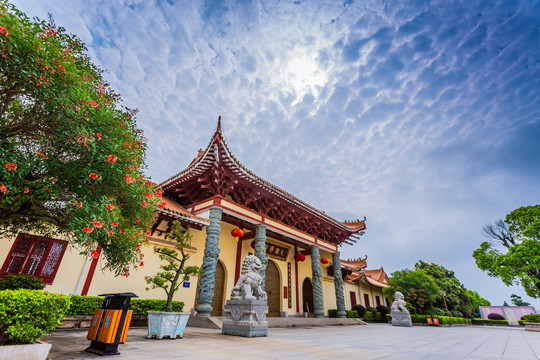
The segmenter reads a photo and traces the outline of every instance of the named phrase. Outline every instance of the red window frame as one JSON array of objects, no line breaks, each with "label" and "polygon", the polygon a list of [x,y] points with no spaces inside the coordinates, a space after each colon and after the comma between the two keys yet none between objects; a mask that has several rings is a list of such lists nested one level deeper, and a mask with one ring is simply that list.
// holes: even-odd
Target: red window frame
[{"label": "red window frame", "polygon": [[11,274],[27,274],[35,276],[41,279],[44,283],[49,285],[53,282],[64,254],[67,247],[67,241],[42,237],[23,233],[19,233],[8,255],[5,260],[0,273],[1,277]]},{"label": "red window frame", "polygon": [[356,305],[357,305],[356,294],[354,291],[350,291],[351,308]]}]

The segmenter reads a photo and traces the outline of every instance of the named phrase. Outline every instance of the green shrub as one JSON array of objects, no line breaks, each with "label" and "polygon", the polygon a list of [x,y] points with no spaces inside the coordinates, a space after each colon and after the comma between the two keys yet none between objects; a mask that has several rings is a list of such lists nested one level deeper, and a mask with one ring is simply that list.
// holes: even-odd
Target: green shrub
[{"label": "green shrub", "polygon": [[[166,311],[167,304],[167,300],[149,299],[132,299],[130,303],[130,310],[133,310],[133,315],[147,315],[147,311]],[[178,301],[172,301],[172,312],[183,312],[184,302]]]},{"label": "green shrub", "polygon": [[[358,312],[355,310],[345,310],[347,319],[348,318],[358,318]],[[337,309],[329,309],[328,312],[328,317],[333,318],[337,318]]]},{"label": "green shrub", "polygon": [[70,297],[59,294],[44,292],[40,290],[30,290],[22,289],[20,290],[8,290],[0,291],[0,328],[0,345],[10,345],[31,343],[40,338],[47,335],[48,331],[54,329],[61,321],[70,305]]},{"label": "green shrub", "polygon": [[12,274],[0,279],[0,290],[17,290],[21,289],[38,290],[42,290],[45,286],[42,280],[36,277],[30,275],[20,274]]},{"label": "green shrub", "polygon": [[363,306],[359,304],[352,306],[351,310],[356,310],[358,313],[359,317],[363,317],[366,312],[366,308]]},{"label": "green shrub", "polygon": [[531,314],[527,315],[524,315],[523,317],[525,322],[540,322],[540,314]]},{"label": "green shrub", "polygon": [[367,311],[375,313],[377,313],[377,309],[374,307],[370,307],[372,306],[368,307],[367,306],[366,311]]},{"label": "green shrub", "polygon": [[[71,295],[71,305],[66,315],[93,315],[95,309],[99,309],[102,308],[104,299],[103,297],[87,296]],[[166,311],[167,300],[149,299],[131,299],[129,309],[132,310],[134,315],[147,315],[148,311]],[[172,306],[174,312],[183,312],[184,303],[180,301],[173,301]]]},{"label": "green shrub", "polygon": [[88,296],[70,295],[71,301],[71,305],[68,311],[67,315],[93,315],[95,309],[102,308],[104,298],[102,297]]},{"label": "green shrub", "polygon": [[392,318],[391,314],[387,314],[385,315],[386,317],[386,321],[390,323],[392,319]]},{"label": "green shrub", "polygon": [[524,325],[525,321],[523,320],[518,320],[519,325],[521,326],[525,326],[525,323]]},{"label": "green shrub", "polygon": [[499,326],[504,326],[509,324],[508,321],[509,320],[500,320],[482,319],[472,319],[472,324],[475,325],[480,325]]},{"label": "green shrub", "polygon": [[427,322],[426,318],[429,316],[425,315],[411,315],[411,319],[413,323],[427,323]]}]

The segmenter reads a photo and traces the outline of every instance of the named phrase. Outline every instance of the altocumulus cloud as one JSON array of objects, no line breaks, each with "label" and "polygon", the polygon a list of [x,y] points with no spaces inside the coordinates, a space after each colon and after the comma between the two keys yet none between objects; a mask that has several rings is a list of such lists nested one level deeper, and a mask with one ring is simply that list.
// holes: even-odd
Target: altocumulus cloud
[{"label": "altocumulus cloud", "polygon": [[199,147],[205,147],[220,114],[228,141],[237,157],[255,173],[338,218],[368,217],[368,231],[356,246],[342,249],[344,258],[368,254],[370,267],[384,266],[388,272],[411,266],[419,259],[436,262],[455,270],[466,285],[498,304],[522,290],[505,288],[498,280],[488,278],[475,267],[471,254],[482,240],[480,227],[517,207],[539,202],[540,70],[540,7],[538,1],[329,1],[71,1],[69,7],[54,1],[14,1],[26,13],[44,18],[51,11],[56,21],[81,37],[89,46],[89,55],[105,69],[113,87],[120,91],[127,106],[139,108],[138,121],[149,140],[148,173],[157,182],[188,165]]}]

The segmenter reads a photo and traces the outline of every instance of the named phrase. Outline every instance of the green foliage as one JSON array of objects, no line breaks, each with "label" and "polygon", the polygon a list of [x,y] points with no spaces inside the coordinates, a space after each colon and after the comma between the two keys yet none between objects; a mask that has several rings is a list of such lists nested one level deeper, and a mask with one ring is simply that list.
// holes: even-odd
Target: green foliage
[{"label": "green foliage", "polygon": [[407,303],[412,305],[415,313],[419,312],[424,308],[434,303],[439,295],[439,289],[433,277],[427,274],[422,270],[417,270],[413,271],[408,269],[392,272],[392,276],[389,280],[388,287],[383,289],[383,293],[387,299],[393,299],[394,293],[399,290],[404,296]]},{"label": "green foliage", "polygon": [[94,315],[94,310],[102,308],[103,303],[104,299],[103,297],[71,295],[70,300],[71,304],[68,310],[66,315]]},{"label": "green foliage", "polygon": [[[489,224],[483,228],[484,233],[491,241],[484,242],[473,253],[477,266],[487,272],[489,276],[499,277],[507,286],[521,284],[529,296],[536,298],[540,297],[540,205],[521,207],[509,213],[504,221],[496,221],[495,226]],[[503,252],[496,248],[503,245]]]},{"label": "green foliage", "polygon": [[472,305],[473,305],[475,309],[475,313],[480,313],[480,311],[479,307],[482,306],[490,306],[491,302],[483,298],[475,291],[467,289],[466,291],[466,295],[470,298],[472,299]]},{"label": "green foliage", "polygon": [[363,317],[366,312],[366,308],[360,304],[357,304],[352,307],[352,310],[354,310],[358,312],[359,317]]},{"label": "green foliage", "polygon": [[481,319],[472,319],[472,324],[475,325],[479,325],[498,326],[505,326],[509,325],[508,320],[501,320]]},{"label": "green foliage", "polygon": [[21,289],[38,290],[42,290],[45,286],[42,280],[34,276],[22,274],[12,274],[0,279],[0,290],[16,290]]},{"label": "green foliage", "polygon": [[66,312],[70,304],[69,297],[58,294],[43,292],[39,290],[25,290],[8,290],[0,291],[0,345],[6,345],[30,343],[46,335],[48,331],[53,329],[60,323]]},{"label": "green foliage", "polygon": [[[66,314],[67,315],[93,315],[95,309],[102,309],[104,298],[102,297],[73,295],[69,297],[71,304]],[[147,311],[166,311],[168,301],[159,299],[141,299],[133,298],[131,300],[129,309],[134,311],[134,315],[147,315]],[[183,312],[184,303],[180,301],[172,301],[172,311],[177,312]]]},{"label": "green foliage", "polygon": [[185,251],[185,247],[190,246],[191,240],[191,234],[177,221],[173,221],[171,228],[171,232],[166,235],[168,239],[175,241],[180,252],[180,258],[178,252],[172,249],[164,247],[160,248],[154,248],[154,251],[159,254],[159,258],[167,264],[159,266],[162,270],[153,276],[146,276],[145,279],[150,286],[146,290],[160,288],[164,289],[167,295],[167,306],[166,311],[172,311],[172,300],[175,292],[179,289],[181,284],[193,275],[199,275],[201,272],[198,266],[185,266],[186,261],[189,259],[189,255]]},{"label": "green foliage", "polygon": [[[134,311],[134,314],[139,315],[147,315],[147,311],[167,311],[167,301],[159,299],[132,299],[130,303],[130,309]],[[171,306],[171,311],[176,312],[182,312],[184,307],[184,302],[178,301],[172,301]]]},{"label": "green foliage", "polygon": [[423,312],[426,314],[436,316],[443,316],[447,315],[447,313],[445,309],[439,308],[434,306],[430,306],[423,310]]},{"label": "green foliage", "polygon": [[[433,317],[438,319],[440,325],[463,324],[471,324],[471,319],[460,317],[437,316],[433,316]],[[411,319],[413,323],[416,323],[427,324],[427,319],[428,317],[432,317],[431,315],[411,315]]]},{"label": "green foliage", "polygon": [[[354,310],[345,310],[346,314],[346,318],[359,318],[358,312]],[[328,312],[328,317],[333,318],[337,318],[337,309],[329,309]]]},{"label": "green foliage", "polygon": [[527,315],[524,315],[523,317],[525,322],[540,322],[540,314],[531,314]]},{"label": "green foliage", "polygon": [[415,270],[422,270],[427,274],[433,277],[439,289],[443,290],[446,298],[438,297],[433,306],[443,309],[447,307],[452,315],[460,317],[464,315],[472,317],[474,310],[473,299],[467,295],[467,290],[461,282],[456,278],[454,271],[447,269],[440,265],[433,263],[429,264],[421,260],[415,264]]},{"label": "green foliage", "polygon": [[521,296],[520,296],[513,294],[509,297],[511,297],[511,302],[516,306],[530,306],[530,303],[526,302],[522,300]]},{"label": "green foliage", "polygon": [[154,212],[160,196],[143,174],[146,145],[141,131],[136,128],[135,112],[122,107],[120,98],[110,87],[102,76],[103,71],[94,65],[85,54],[85,44],[50,21],[32,20],[5,0],[0,0],[0,65],[0,185],[0,235],[15,235],[23,230],[50,237],[59,233],[69,236],[85,255],[101,246],[105,267],[128,277],[130,268],[139,266],[141,262],[140,248],[146,231],[153,223]]}]

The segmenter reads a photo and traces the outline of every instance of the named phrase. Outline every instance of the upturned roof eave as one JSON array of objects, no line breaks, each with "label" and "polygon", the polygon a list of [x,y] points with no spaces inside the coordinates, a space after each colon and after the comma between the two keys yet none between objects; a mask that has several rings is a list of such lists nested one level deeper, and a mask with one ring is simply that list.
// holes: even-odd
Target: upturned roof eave
[{"label": "upturned roof eave", "polygon": [[[310,205],[299,199],[293,195],[265,180],[255,174],[244,166],[232,153],[222,133],[220,121],[215,132],[202,155],[197,158],[188,167],[157,185],[158,188],[165,188],[169,187],[175,183],[181,182],[182,178],[199,170],[204,171],[212,168],[206,164],[215,162],[215,158],[211,152],[217,139],[223,150],[220,161],[223,161],[235,175],[240,176],[243,174],[245,179],[257,186],[268,192],[279,196],[285,200],[315,216],[329,222],[352,235],[356,234],[366,229],[365,223],[357,228],[352,228]],[[349,237],[348,240],[355,242],[355,239]],[[206,159],[211,156],[214,159]],[[223,158],[224,153],[227,157]],[[349,222],[350,225],[355,222]]]}]

